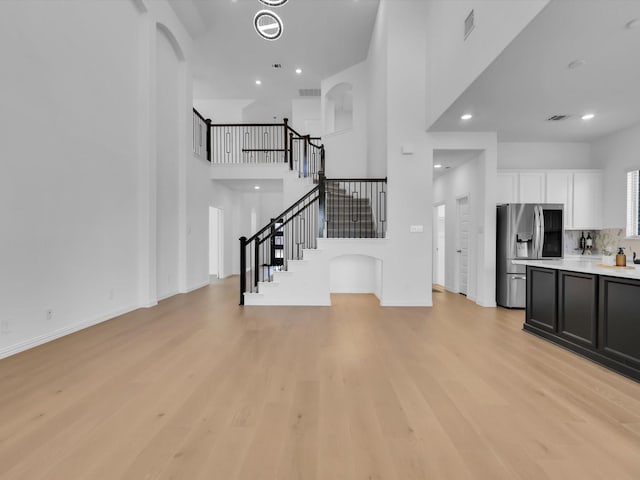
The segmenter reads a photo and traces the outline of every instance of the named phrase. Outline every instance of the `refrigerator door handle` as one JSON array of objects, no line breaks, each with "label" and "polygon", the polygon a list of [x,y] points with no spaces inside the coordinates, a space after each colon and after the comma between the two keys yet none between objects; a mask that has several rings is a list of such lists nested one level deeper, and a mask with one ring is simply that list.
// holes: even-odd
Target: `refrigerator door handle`
[{"label": "refrigerator door handle", "polygon": [[538,257],[543,259],[544,237],[545,229],[544,214],[542,206],[539,206],[540,230],[540,240],[539,253]]},{"label": "refrigerator door handle", "polygon": [[534,208],[534,213],[533,218],[534,222],[533,229],[533,247],[532,258],[538,258],[539,240],[539,228],[537,204],[532,208]]}]

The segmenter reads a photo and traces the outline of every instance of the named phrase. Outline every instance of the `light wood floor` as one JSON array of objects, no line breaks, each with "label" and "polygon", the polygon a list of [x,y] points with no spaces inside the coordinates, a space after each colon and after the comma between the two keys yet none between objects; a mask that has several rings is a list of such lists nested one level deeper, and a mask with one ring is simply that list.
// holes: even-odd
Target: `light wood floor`
[{"label": "light wood floor", "polygon": [[0,362],[0,479],[205,479],[209,480],[310,479],[330,480],[351,479],[636,479],[640,479],[640,385],[521,331],[524,312],[479,308],[458,294],[434,293],[434,308],[380,308],[374,296],[335,295],[333,308],[237,307],[237,278],[231,278],[193,293],[172,298],[152,309],[140,310]]}]

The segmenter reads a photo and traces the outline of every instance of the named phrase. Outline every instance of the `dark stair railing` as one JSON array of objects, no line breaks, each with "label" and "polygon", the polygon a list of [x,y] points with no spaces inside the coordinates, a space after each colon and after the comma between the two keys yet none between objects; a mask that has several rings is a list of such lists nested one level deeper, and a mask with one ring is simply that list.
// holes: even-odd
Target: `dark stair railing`
[{"label": "dark stair railing", "polygon": [[262,124],[209,124],[211,156],[213,164],[266,164],[281,163],[288,164],[291,171],[297,171],[300,178],[312,177],[317,184],[324,149],[324,145],[318,143],[320,138],[300,134],[288,124],[286,117],[282,123]]},{"label": "dark stair railing", "polygon": [[274,273],[278,271],[286,271],[291,260],[299,260],[303,258],[303,249],[317,248],[317,238],[384,238],[386,234],[386,179],[326,179],[322,168],[318,173],[318,185],[249,239],[240,237],[240,305],[244,305],[244,293],[258,293],[259,282],[272,282]]},{"label": "dark stair railing", "polygon": [[244,236],[240,238],[240,305],[244,305],[244,293],[258,293],[258,282],[271,282],[275,271],[286,270],[289,261],[302,259],[303,249],[308,248],[315,248],[321,227],[319,211],[320,189],[319,184],[290,207],[279,215],[254,235],[248,239]]},{"label": "dark stair railing", "polygon": [[326,238],[384,238],[386,234],[386,212],[387,194],[386,189],[387,183],[386,179],[325,179],[326,202],[324,214],[326,222]]}]

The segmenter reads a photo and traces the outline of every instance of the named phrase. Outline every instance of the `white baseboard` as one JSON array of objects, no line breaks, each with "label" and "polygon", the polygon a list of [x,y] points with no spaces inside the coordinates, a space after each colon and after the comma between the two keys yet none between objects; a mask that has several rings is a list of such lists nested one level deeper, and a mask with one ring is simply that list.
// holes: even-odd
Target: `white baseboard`
[{"label": "white baseboard", "polygon": [[169,293],[165,295],[156,297],[158,302],[167,299],[180,293],[179,289],[174,291]]},{"label": "white baseboard", "polygon": [[139,308],[138,306],[132,306],[123,308],[98,317],[93,319],[81,322],[32,338],[4,348],[0,349],[0,359],[8,357],[21,352],[35,347],[62,337],[90,327],[130,312]]},{"label": "white baseboard", "polygon": [[420,302],[398,301],[381,301],[380,304],[383,307],[432,307],[433,305],[427,302]]},{"label": "white baseboard", "polygon": [[492,308],[496,308],[497,306],[498,305],[494,302],[483,302],[478,301],[476,304],[482,307]]},{"label": "white baseboard", "polygon": [[210,285],[210,281],[209,279],[205,281],[197,284],[195,284],[187,288],[186,292],[183,293],[189,293],[191,292]]}]

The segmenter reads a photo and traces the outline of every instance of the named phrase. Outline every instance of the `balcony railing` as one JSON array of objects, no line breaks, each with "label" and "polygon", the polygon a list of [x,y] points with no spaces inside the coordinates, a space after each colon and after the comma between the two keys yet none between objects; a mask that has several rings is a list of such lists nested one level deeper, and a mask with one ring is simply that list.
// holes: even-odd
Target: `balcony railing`
[{"label": "balcony railing", "polygon": [[322,139],[300,134],[288,124],[286,117],[282,123],[264,124],[210,124],[209,128],[211,143],[211,160],[214,165],[226,165],[288,164],[290,170],[298,172],[300,178],[313,178],[314,182],[318,183],[318,172],[323,170],[324,146],[319,143]]}]

